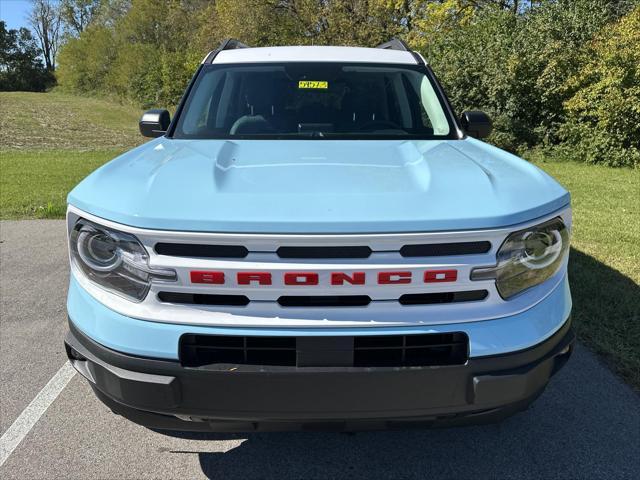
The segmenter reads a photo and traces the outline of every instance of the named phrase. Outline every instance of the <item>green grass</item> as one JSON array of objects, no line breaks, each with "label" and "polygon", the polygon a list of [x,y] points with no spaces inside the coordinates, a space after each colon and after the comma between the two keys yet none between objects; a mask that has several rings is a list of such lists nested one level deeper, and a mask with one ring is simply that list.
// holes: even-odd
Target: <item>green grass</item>
[{"label": "green grass", "polygon": [[[574,217],[570,271],[570,280],[574,303],[574,324],[581,341],[597,352],[629,383],[640,390],[640,170],[614,169],[569,162],[549,162],[537,153],[535,163],[555,177],[571,192]],[[0,93],[0,218],[63,218],[65,213],[65,198],[69,190],[90,172],[119,153],[144,141],[137,131],[139,111],[130,107],[111,104],[105,101],[60,94]]]},{"label": "green grass", "polygon": [[5,219],[34,218],[64,218],[66,209],[66,195],[76,184],[95,169],[121,152],[120,150],[76,152],[72,151],[54,150],[50,151],[36,151],[16,152],[0,151],[0,218]]},{"label": "green grass", "polygon": [[145,139],[138,133],[138,121],[142,111],[131,106],[115,104],[104,100],[57,93],[0,92],[0,189],[0,219],[32,218],[63,218],[66,210],[66,195],[71,188],[96,168],[126,150],[143,143]]},{"label": "green grass", "polygon": [[580,340],[603,357],[611,367],[636,389],[640,391],[640,170],[618,169],[567,162],[560,163],[538,161],[534,162],[561,182],[572,194],[573,219],[572,246],[569,275],[574,305],[573,312],[574,325]]},{"label": "green grass", "polygon": [[142,143],[144,139],[139,134],[137,124],[142,111],[133,107],[114,104],[104,100],[57,93],[0,92],[0,150],[25,151],[56,150],[71,150],[78,151],[116,149],[125,149]]}]

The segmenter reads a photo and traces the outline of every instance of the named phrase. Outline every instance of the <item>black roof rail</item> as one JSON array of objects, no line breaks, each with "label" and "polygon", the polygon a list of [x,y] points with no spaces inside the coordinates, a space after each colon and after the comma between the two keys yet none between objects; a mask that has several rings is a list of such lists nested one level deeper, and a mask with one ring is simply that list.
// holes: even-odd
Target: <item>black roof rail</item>
[{"label": "black roof rail", "polygon": [[250,48],[249,46],[235,39],[227,38],[221,42],[220,46],[215,50],[211,51],[207,56],[203,62],[204,63],[212,63],[217,54],[224,50],[228,50],[246,48]]},{"label": "black roof rail", "polygon": [[405,51],[411,53],[416,61],[416,63],[420,65],[425,63],[424,59],[416,52],[410,49],[410,47],[402,40],[397,38],[393,38],[389,41],[381,44],[375,48],[401,51]]},{"label": "black roof rail", "polygon": [[411,51],[409,47],[402,39],[392,38],[391,40],[376,46],[376,48],[383,49],[395,50],[404,51],[410,52]]}]

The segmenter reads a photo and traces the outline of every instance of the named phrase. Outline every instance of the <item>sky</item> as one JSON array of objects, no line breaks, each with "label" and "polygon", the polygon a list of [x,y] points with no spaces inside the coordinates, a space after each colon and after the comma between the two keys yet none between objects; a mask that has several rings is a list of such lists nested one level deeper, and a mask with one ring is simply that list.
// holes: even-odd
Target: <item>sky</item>
[{"label": "sky", "polygon": [[7,26],[7,29],[17,29],[21,27],[27,27],[27,23],[26,18],[31,7],[31,2],[28,0],[0,0],[0,19],[6,22]]}]

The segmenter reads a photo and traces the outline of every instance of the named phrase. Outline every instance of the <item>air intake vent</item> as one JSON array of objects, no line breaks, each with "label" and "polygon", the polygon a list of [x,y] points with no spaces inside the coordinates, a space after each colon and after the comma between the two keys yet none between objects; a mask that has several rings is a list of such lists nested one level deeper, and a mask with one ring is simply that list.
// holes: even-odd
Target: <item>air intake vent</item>
[{"label": "air intake vent", "polygon": [[185,334],[180,338],[179,357],[183,366],[194,368],[203,368],[218,364],[241,365],[305,367],[369,367],[440,366],[464,364],[468,358],[468,336],[462,332],[450,333],[378,336],[310,337],[271,337],[207,335]]},{"label": "air intake vent", "polygon": [[223,245],[191,244],[169,243],[157,243],[155,246],[156,253],[169,256],[203,258],[245,258],[248,254],[248,250],[245,246]]},{"label": "air intake vent", "polygon": [[372,251],[368,246],[344,246],[324,247],[314,246],[312,247],[280,247],[277,251],[278,257],[283,258],[311,259],[356,258],[367,258],[371,255]]},{"label": "air intake vent", "polygon": [[185,334],[180,339],[180,359],[182,364],[187,367],[198,367],[215,364],[271,365],[276,366],[296,366],[296,337],[256,337],[234,336],[200,335]]},{"label": "air intake vent", "polygon": [[358,367],[388,367],[411,366],[456,365],[464,364],[468,360],[469,340],[466,334],[461,332],[454,333],[431,333],[423,335],[405,335],[354,337],[354,351],[353,366]]},{"label": "air intake vent", "polygon": [[481,254],[489,252],[491,248],[491,243],[487,241],[479,241],[475,242],[446,243],[434,244],[405,245],[401,248],[400,252],[403,257],[420,257],[443,256],[468,255],[473,254]]}]

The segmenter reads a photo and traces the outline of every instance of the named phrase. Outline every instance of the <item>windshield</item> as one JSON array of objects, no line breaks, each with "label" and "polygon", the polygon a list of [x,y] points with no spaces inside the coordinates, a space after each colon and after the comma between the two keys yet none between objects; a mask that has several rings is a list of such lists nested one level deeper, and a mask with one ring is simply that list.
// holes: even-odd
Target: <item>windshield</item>
[{"label": "windshield", "polygon": [[173,134],[173,138],[208,139],[331,139],[418,138],[422,139],[451,138],[454,133],[453,124],[424,69],[419,66],[399,65],[328,63],[301,63],[224,64],[204,66],[198,76],[180,114]]}]

